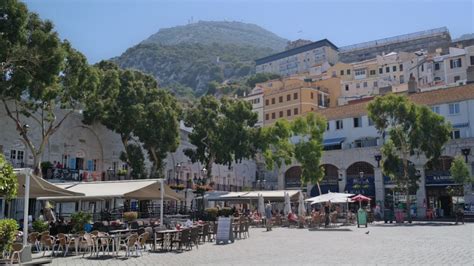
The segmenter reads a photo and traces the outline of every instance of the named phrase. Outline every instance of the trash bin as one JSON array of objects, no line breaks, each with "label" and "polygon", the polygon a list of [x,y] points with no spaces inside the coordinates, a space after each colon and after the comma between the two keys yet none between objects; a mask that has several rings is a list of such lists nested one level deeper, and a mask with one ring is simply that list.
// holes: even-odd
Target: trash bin
[{"label": "trash bin", "polygon": [[397,224],[398,223],[403,223],[404,221],[404,213],[402,209],[397,209],[395,212],[395,216]]},{"label": "trash bin", "polygon": [[358,211],[357,215],[357,219],[358,227],[362,226],[360,225],[365,225],[366,228],[367,226],[367,212],[364,210],[360,208]]},{"label": "trash bin", "polygon": [[391,222],[389,223],[393,223],[394,218],[394,214],[392,210],[390,209],[384,209],[384,223]]}]

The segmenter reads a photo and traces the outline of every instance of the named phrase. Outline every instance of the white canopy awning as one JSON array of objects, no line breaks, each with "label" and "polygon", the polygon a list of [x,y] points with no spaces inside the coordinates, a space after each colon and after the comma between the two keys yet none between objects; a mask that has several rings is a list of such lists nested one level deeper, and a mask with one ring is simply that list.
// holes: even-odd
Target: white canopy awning
[{"label": "white canopy awning", "polygon": [[49,196],[84,196],[84,193],[68,190],[56,184],[51,183],[47,181],[30,173],[33,171],[30,169],[14,169],[18,179],[18,190],[17,197],[24,197],[25,193],[26,177],[28,174],[30,177],[29,198],[39,198]]},{"label": "white canopy awning", "polygon": [[[86,182],[76,183],[62,183],[57,185],[66,190],[83,194],[85,196],[77,197],[63,196],[59,197],[51,196],[46,196],[38,199],[63,201],[68,200],[77,200],[81,199],[85,200],[90,199],[121,198],[128,198],[141,200],[150,199],[160,199],[160,181],[156,179],[148,179],[146,180],[137,180],[115,181]],[[164,200],[184,200],[182,196],[178,194],[168,186],[164,185]]]}]

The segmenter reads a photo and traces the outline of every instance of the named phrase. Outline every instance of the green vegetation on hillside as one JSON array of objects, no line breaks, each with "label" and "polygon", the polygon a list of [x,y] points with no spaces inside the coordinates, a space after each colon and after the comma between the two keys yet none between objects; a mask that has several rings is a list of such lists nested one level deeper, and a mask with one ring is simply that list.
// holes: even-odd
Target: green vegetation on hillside
[{"label": "green vegetation on hillside", "polygon": [[216,21],[198,21],[200,22],[169,28],[161,29],[142,43],[151,44],[149,43],[168,45],[175,45],[181,43],[197,43],[209,45],[213,43],[226,44],[232,44],[240,46],[251,46],[263,48],[269,48],[276,51],[282,51],[287,44],[287,40],[280,37],[273,33],[253,24],[238,22]]}]

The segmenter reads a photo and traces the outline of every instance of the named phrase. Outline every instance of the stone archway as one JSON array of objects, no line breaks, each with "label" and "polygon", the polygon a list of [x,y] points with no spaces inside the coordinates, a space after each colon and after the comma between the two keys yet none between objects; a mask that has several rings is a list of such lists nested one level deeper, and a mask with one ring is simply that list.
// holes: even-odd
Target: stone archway
[{"label": "stone archway", "polygon": [[[334,165],[330,164],[323,164],[322,167],[324,168],[325,174],[324,178],[320,184],[321,192],[323,194],[330,192],[339,192],[338,180],[339,178],[338,168]],[[311,197],[318,196],[319,194],[319,190],[317,185],[314,185],[311,190],[310,195]]]},{"label": "stone archway", "polygon": [[285,189],[294,189],[296,188],[300,189],[301,187],[301,179],[302,171],[301,166],[293,166],[288,169],[285,173],[284,186]]},{"label": "stone archway", "polygon": [[359,161],[352,164],[348,167],[346,171],[347,181],[345,189],[347,191],[350,193],[359,194],[363,194],[371,197],[375,197],[374,168],[372,164],[363,161]]}]

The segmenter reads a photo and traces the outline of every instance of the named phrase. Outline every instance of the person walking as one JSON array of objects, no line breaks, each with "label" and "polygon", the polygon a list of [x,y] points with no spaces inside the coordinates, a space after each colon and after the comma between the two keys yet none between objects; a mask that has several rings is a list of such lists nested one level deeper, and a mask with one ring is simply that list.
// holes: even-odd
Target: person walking
[{"label": "person walking", "polygon": [[272,230],[272,205],[268,202],[265,208],[266,228],[268,232]]}]

